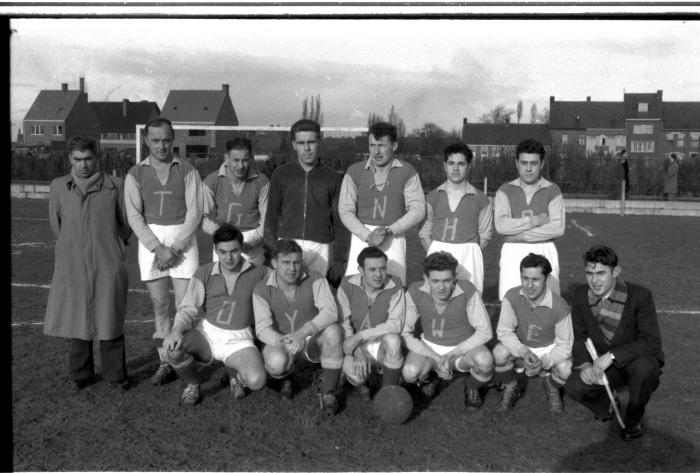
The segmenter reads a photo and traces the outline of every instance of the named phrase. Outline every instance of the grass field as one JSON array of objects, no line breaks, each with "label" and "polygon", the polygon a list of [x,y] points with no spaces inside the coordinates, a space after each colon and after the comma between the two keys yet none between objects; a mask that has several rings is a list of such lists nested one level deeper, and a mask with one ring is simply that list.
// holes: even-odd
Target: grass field
[{"label": "grass field", "polygon": [[[645,420],[650,432],[637,442],[624,443],[618,438],[619,426],[596,422],[588,411],[565,396],[565,414],[557,419],[548,416],[541,384],[532,382],[512,413],[498,416],[494,411],[500,394],[490,390],[481,411],[469,416],[462,406],[462,379],[455,380],[432,402],[426,403],[416,396],[416,409],[410,421],[401,426],[383,425],[353,390],[343,396],[341,412],[333,419],[316,421],[313,388],[304,388],[292,401],[284,401],[268,387],[239,401],[229,400],[228,391],[219,384],[220,364],[202,372],[204,401],[189,411],[177,405],[182,387],[179,381],[157,388],[146,381],[158,363],[151,339],[150,303],[137,273],[135,238],[128,251],[130,286],[126,330],[128,370],[136,385],[123,396],[100,382],[75,395],[66,376],[67,341],[43,336],[41,326],[53,265],[53,239],[47,219],[47,201],[11,200],[11,300],[13,469],[19,471],[70,470],[182,471],[337,470],[444,471],[700,471],[700,407],[697,403],[699,352],[696,348],[700,317],[700,218],[568,214],[566,235],[558,241],[563,295],[568,296],[572,285],[583,281],[581,255],[592,243],[607,243],[619,252],[624,277],[653,289],[667,361],[659,388],[652,398]],[[485,301],[492,316],[497,317],[498,257],[502,240],[497,234],[485,252]],[[409,234],[408,282],[419,279],[423,252],[414,233]],[[207,236],[199,234],[201,263],[212,257]],[[296,373],[301,385],[311,379],[310,368]]]}]

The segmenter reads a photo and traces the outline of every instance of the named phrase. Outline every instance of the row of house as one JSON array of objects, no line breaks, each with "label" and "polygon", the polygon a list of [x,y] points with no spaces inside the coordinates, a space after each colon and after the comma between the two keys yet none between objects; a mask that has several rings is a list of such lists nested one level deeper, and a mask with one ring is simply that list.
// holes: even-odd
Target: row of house
[{"label": "row of house", "polygon": [[613,157],[625,149],[629,158],[662,158],[675,152],[680,158],[699,156],[700,120],[700,102],[664,102],[662,89],[655,93],[625,93],[622,102],[592,101],[590,96],[584,101],[557,101],[554,96],[550,96],[548,124],[515,124],[511,123],[497,124],[469,123],[467,119],[463,121],[462,140],[474,150],[476,156],[484,158],[506,156],[513,156],[517,143],[523,139],[532,137],[541,141],[550,149],[555,149],[564,157],[573,152]]}]

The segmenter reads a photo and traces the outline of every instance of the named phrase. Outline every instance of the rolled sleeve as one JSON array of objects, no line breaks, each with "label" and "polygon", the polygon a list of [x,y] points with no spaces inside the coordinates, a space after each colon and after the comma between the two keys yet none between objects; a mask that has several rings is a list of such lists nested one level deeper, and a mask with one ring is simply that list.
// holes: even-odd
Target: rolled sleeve
[{"label": "rolled sleeve", "polygon": [[274,329],[274,324],[273,317],[269,303],[263,296],[254,292],[252,296],[254,316],[255,320],[255,328],[256,334],[259,340],[268,345],[278,345],[282,335]]},{"label": "rolled sleeve", "polygon": [[185,185],[185,191],[186,209],[185,219],[181,228],[174,238],[172,246],[179,250],[183,250],[189,244],[201,222],[204,204],[203,203],[202,183],[197,170],[194,167],[185,177],[184,181]]},{"label": "rolled sleeve", "polygon": [[478,221],[478,226],[479,242],[481,249],[485,248],[492,237],[493,229],[493,206],[489,200],[489,204],[480,211]]},{"label": "rolled sleeve", "polygon": [[338,202],[338,213],[341,221],[348,231],[355,235],[363,241],[365,241],[371,232],[357,217],[357,188],[355,182],[347,173],[343,179],[341,186]]},{"label": "rolled sleeve", "polygon": [[173,330],[177,330],[183,332],[196,326],[198,322],[198,317],[199,309],[203,306],[205,298],[205,290],[204,286],[200,280],[193,277],[189,281],[185,294],[177,309],[173,325]]},{"label": "rolled sleeve", "polygon": [[514,357],[522,358],[529,349],[521,342],[516,333],[516,329],[518,325],[517,317],[508,299],[504,298],[502,302],[498,323],[496,331],[498,340],[503,344]]},{"label": "rolled sleeve", "polygon": [[401,290],[394,293],[390,301],[387,318],[385,322],[378,324],[374,327],[363,330],[359,333],[363,341],[368,341],[377,339],[388,333],[401,334],[404,322],[406,306],[404,292]]},{"label": "rolled sleeve", "polygon": [[425,215],[425,198],[418,174],[414,174],[405,184],[403,193],[407,211],[403,216],[389,226],[389,228],[395,236],[404,233],[414,226],[420,223]]},{"label": "rolled sleeve", "polygon": [[258,197],[258,212],[260,217],[258,226],[254,229],[244,232],[243,233],[245,243],[249,244],[251,246],[255,246],[263,242],[265,221],[267,210],[270,185],[267,181],[261,188]]},{"label": "rolled sleeve", "polygon": [[549,369],[553,366],[571,357],[573,342],[573,330],[571,314],[568,314],[555,325],[555,335],[554,348],[547,354],[542,357],[543,367],[545,369]]},{"label": "rolled sleeve", "polygon": [[354,330],[352,326],[351,319],[351,312],[350,303],[348,298],[342,286],[339,287],[336,295],[338,304],[338,309],[342,318],[342,326],[346,339],[354,335]]},{"label": "rolled sleeve", "polygon": [[202,216],[201,227],[204,232],[211,235],[220,227],[216,220],[216,216],[218,209],[215,200],[214,192],[205,181],[202,186],[203,214]]},{"label": "rolled sleeve", "polygon": [[434,351],[415,336],[415,326],[419,318],[419,313],[416,305],[409,293],[405,292],[405,304],[406,308],[405,313],[405,321],[401,334],[408,350],[417,354],[427,357],[435,359],[440,357]]},{"label": "rolled sleeve", "polygon": [[477,291],[467,302],[467,311],[469,323],[476,331],[467,339],[459,344],[453,351],[454,356],[459,356],[466,353],[477,346],[484,345],[492,338],[493,334],[490,319],[482,300]]},{"label": "rolled sleeve", "polygon": [[418,235],[421,240],[428,239],[432,240],[433,222],[434,217],[432,205],[426,201],[426,208],[425,219],[418,232]]},{"label": "rolled sleeve", "polygon": [[510,202],[507,195],[500,190],[496,192],[494,200],[494,223],[496,231],[500,234],[509,236],[518,235],[524,231],[529,230],[532,226],[530,217],[516,218],[511,217],[511,211]]},{"label": "rolled sleeve", "polygon": [[338,322],[338,314],[337,307],[328,282],[325,278],[320,278],[315,280],[312,286],[314,298],[314,304],[318,310],[317,315],[309,322],[314,328],[315,333],[320,332],[332,324]]},{"label": "rolled sleeve", "polygon": [[548,206],[549,223],[533,228],[522,233],[521,237],[524,242],[535,242],[549,240],[562,236],[565,230],[565,210],[563,197],[560,195],[552,199]]},{"label": "rolled sleeve", "polygon": [[143,213],[143,202],[140,191],[140,187],[137,181],[131,174],[127,174],[124,183],[124,202],[128,223],[142,245],[152,252],[161,243],[156,236],[146,223]]}]

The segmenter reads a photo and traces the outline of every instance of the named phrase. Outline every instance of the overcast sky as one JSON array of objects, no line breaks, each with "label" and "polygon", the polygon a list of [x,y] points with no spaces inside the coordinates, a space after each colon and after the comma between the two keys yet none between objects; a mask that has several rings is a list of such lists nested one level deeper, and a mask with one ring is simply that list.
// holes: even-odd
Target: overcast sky
[{"label": "overcast sky", "polygon": [[325,126],[365,126],[370,111],[386,117],[392,104],[409,131],[430,121],[446,129],[460,128],[464,117],[473,122],[501,102],[514,109],[519,99],[524,102],[522,122],[529,122],[531,105],[536,102],[539,112],[548,107],[550,94],[561,100],[622,101],[623,92],[654,92],[661,88],[665,101],[700,101],[700,22],[663,21],[509,20],[380,20],[59,19],[34,19],[11,20],[11,117],[13,138],[40,89],[59,89],[62,82],[77,90],[79,76],[84,76],[90,101],[150,100],[162,107],[170,89],[220,89],[222,83],[230,83],[230,94],[241,125],[289,125],[300,117],[303,97],[320,94]]}]

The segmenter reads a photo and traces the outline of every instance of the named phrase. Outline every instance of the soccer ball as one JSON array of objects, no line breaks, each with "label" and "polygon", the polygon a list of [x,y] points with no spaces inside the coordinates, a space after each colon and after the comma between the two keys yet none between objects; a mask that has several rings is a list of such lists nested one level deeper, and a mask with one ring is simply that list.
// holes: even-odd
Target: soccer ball
[{"label": "soccer ball", "polygon": [[410,416],[413,409],[413,401],[411,396],[405,388],[397,385],[389,385],[380,389],[375,396],[372,404],[375,414],[385,422],[392,424],[403,424]]}]

